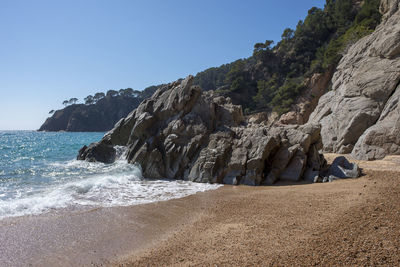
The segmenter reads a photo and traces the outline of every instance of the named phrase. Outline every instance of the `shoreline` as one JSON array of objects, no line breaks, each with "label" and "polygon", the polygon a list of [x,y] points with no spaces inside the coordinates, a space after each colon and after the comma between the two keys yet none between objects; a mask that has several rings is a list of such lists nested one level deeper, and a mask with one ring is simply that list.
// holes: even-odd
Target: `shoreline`
[{"label": "shoreline", "polygon": [[85,211],[66,211],[5,219],[0,221],[0,262],[2,266],[30,265],[34,266],[87,265],[104,266],[171,265],[184,266],[217,264],[221,266],[234,265],[286,265],[315,263],[324,265],[337,264],[400,264],[400,246],[398,238],[400,215],[400,176],[398,158],[393,162],[384,161],[381,172],[366,168],[375,162],[360,162],[366,176],[356,179],[346,179],[324,184],[281,184],[257,187],[243,186],[227,186],[177,199],[126,207],[96,208]]},{"label": "shoreline", "polygon": [[[76,209],[72,210],[65,209],[39,214],[5,218],[0,221],[0,266],[21,266],[28,265],[37,266],[86,265],[108,265],[115,260],[148,247],[156,241],[162,240],[167,234],[179,229],[174,229],[178,222],[177,218],[186,211],[185,199],[192,197],[199,199],[207,198],[207,192],[220,190],[221,188],[198,193],[181,198],[122,207],[100,207]],[[184,224],[190,223],[201,215],[201,210],[186,215],[178,221]]]}]

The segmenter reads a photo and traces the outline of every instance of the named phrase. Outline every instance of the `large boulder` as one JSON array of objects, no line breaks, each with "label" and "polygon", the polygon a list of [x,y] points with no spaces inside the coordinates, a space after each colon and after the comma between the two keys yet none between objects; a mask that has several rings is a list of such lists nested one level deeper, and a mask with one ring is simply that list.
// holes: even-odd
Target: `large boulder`
[{"label": "large boulder", "polygon": [[[192,86],[193,76],[170,84],[156,91],[153,96],[143,102],[125,118],[118,122],[112,131],[106,134],[101,141],[82,148],[77,159],[111,162],[116,159],[112,147],[122,145],[128,148],[126,156],[129,163],[140,163],[145,178],[158,178],[181,179],[199,182],[254,185],[271,184],[279,180],[295,182],[303,178],[305,172],[317,175],[326,168],[326,160],[317,152],[321,147],[320,128],[319,124],[312,124],[270,127],[245,120],[240,106],[233,105],[229,98],[217,96],[212,91],[204,92],[197,86]],[[105,153],[98,153],[104,149]]]},{"label": "large boulder", "polygon": [[357,142],[351,154],[356,158],[366,160],[380,159],[384,157],[388,154],[400,154],[400,86],[398,86],[395,92],[387,102],[384,109],[375,125],[372,126],[366,130]]},{"label": "large boulder", "polygon": [[[400,0],[383,0],[380,8],[384,15],[381,23],[371,35],[363,38],[350,47],[346,55],[342,58],[332,79],[332,90],[320,98],[318,105],[310,117],[309,122],[320,123],[322,127],[321,132],[325,152],[348,153],[353,151],[353,155],[360,159],[372,159],[381,158],[389,153],[399,153],[397,145],[391,146],[392,141],[399,139],[399,131],[387,136],[381,134],[392,125],[392,121],[400,120],[400,114],[393,110],[393,96],[397,93],[400,80]],[[366,130],[373,126],[369,131]]]},{"label": "large boulder", "polygon": [[361,169],[359,167],[356,163],[350,163],[344,156],[340,156],[336,158],[335,159],[330,166],[328,172],[330,179],[333,175],[333,177],[338,178],[355,178],[359,177],[361,173]]}]

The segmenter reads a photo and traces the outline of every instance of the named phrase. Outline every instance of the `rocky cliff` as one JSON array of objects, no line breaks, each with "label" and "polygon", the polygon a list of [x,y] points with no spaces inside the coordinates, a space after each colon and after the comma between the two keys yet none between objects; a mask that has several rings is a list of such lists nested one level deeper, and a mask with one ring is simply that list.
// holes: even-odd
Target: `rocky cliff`
[{"label": "rocky cliff", "polygon": [[[241,107],[232,104],[229,98],[218,96],[212,91],[203,92],[200,87],[192,85],[193,77],[189,76],[185,80],[172,83],[156,91],[152,97],[145,100],[125,118],[118,122],[112,131],[106,134],[100,142],[85,146],[79,152],[78,159],[90,161],[114,162],[117,152],[114,146],[126,146],[128,150],[127,157],[128,162],[140,164],[145,178],[155,178],[182,179],[199,182],[258,185],[263,184],[271,184],[278,180],[297,181],[303,178],[312,182],[317,181],[323,176],[327,176],[326,163],[323,156],[317,152],[321,148],[319,124],[307,124],[300,126],[267,127],[262,124],[245,122]],[[356,166],[353,174],[341,174],[345,176],[358,176],[358,170]],[[352,170],[353,164],[346,167]]]},{"label": "rocky cliff", "polygon": [[363,38],[351,46],[340,62],[332,79],[332,90],[320,98],[318,105],[308,120],[313,123],[320,123],[322,140],[325,152],[352,153],[357,159],[378,159],[383,157],[387,154],[400,154],[400,108],[398,104],[400,97],[400,4],[400,0],[382,0],[380,9],[383,15],[381,23],[372,34]]},{"label": "rocky cliff", "polygon": [[[400,4],[400,0],[382,0],[380,10],[383,15],[381,23],[374,32],[350,46],[337,67],[331,80],[331,73],[312,77],[305,84],[308,89],[300,98],[305,100],[297,103],[295,112],[284,114],[277,123],[261,121],[264,116],[258,115],[247,120],[243,117],[241,107],[233,104],[230,99],[217,95],[212,91],[204,92],[197,86],[193,86],[193,77],[167,85],[160,89],[150,98],[143,102],[125,118],[120,121],[100,142],[85,146],[79,152],[78,159],[92,161],[111,162],[115,160],[117,154],[115,146],[126,146],[128,150],[127,159],[130,163],[137,163],[141,165],[145,178],[162,178],[183,179],[202,182],[213,182],[235,184],[270,184],[278,180],[298,181],[302,178],[311,181],[339,177],[357,176],[359,172],[357,167],[339,158],[328,171],[323,156],[317,152],[322,143],[324,152],[352,153],[354,157],[361,159],[379,159],[388,154],[400,154]],[[320,95],[322,95],[314,111],[309,115]],[[332,87],[330,91],[323,95],[328,87]]]},{"label": "rocky cliff", "polygon": [[127,115],[127,114],[138,106],[142,99],[129,97],[117,96],[115,97],[106,97],[100,100],[95,104],[90,105],[78,104],[72,105],[60,110],[56,111],[53,116],[48,118],[40,128],[39,131],[60,131],[83,132],[108,131],[113,128],[116,122]]}]

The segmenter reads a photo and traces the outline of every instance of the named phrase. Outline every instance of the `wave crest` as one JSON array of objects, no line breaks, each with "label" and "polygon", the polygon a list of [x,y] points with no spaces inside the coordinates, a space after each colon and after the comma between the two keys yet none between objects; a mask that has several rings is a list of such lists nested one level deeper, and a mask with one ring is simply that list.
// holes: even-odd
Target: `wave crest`
[{"label": "wave crest", "polygon": [[[47,212],[55,209],[78,206],[103,207],[134,205],[177,198],[220,187],[221,185],[202,184],[185,181],[173,180],[149,180],[143,179],[140,166],[136,164],[128,164],[124,158],[126,157],[124,148],[118,147],[117,152],[119,156],[118,160],[112,164],[95,163],[75,160],[49,164],[43,172],[50,182],[46,181],[44,185],[40,186],[28,183],[25,187],[15,192],[9,197],[0,198],[0,218]],[[6,189],[1,191],[8,192]]]}]

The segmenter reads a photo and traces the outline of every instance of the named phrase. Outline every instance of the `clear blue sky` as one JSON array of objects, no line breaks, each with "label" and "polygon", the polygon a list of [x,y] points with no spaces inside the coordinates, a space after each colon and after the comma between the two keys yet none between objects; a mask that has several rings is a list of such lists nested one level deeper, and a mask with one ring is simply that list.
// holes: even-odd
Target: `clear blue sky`
[{"label": "clear blue sky", "polygon": [[38,129],[47,117],[49,110],[62,108],[61,102],[74,96],[81,100],[86,96],[97,92],[130,87],[141,90],[148,86],[172,81],[190,74],[194,74],[207,68],[219,65],[250,56],[255,42],[263,42],[267,39],[278,41],[283,30],[288,27],[294,28],[299,20],[304,18],[312,6],[323,7],[325,0],[247,0],[204,0],[200,1],[188,0],[146,0],[141,1],[129,0],[0,0],[0,130],[11,129]]}]

